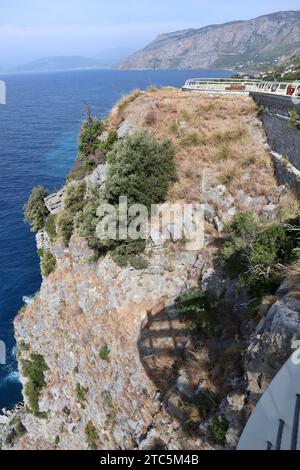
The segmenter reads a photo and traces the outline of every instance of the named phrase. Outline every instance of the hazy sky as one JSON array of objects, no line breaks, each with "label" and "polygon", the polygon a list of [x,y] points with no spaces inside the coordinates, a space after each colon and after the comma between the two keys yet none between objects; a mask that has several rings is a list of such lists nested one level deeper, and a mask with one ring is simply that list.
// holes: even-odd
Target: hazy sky
[{"label": "hazy sky", "polygon": [[101,56],[101,51],[117,48],[139,48],[145,45],[159,33],[240,19],[249,19],[264,14],[281,10],[300,9],[300,0],[234,0],[230,1],[222,0],[0,0],[0,63],[15,61],[21,63],[35,58],[53,55],[72,55]]}]

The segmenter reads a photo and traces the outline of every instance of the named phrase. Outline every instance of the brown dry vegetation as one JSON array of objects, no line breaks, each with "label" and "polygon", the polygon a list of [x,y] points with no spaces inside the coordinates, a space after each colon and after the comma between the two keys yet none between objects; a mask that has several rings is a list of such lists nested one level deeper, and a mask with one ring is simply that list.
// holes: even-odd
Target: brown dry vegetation
[{"label": "brown dry vegetation", "polygon": [[238,190],[242,189],[252,196],[264,196],[272,193],[272,189],[276,187],[272,166],[268,152],[264,149],[265,138],[262,127],[257,115],[257,107],[250,97],[214,96],[196,93],[185,93],[179,90],[164,88],[153,93],[152,89],[145,93],[135,92],[120,103],[114,109],[108,121],[108,128],[117,127],[123,119],[128,119],[135,128],[145,128],[152,134],[159,138],[169,137],[176,148],[176,159],[178,175],[178,180],[170,192],[170,200],[184,199],[190,202],[199,200],[199,182],[203,170],[208,169],[213,176],[215,184],[221,183],[226,185],[230,193],[235,196]]}]

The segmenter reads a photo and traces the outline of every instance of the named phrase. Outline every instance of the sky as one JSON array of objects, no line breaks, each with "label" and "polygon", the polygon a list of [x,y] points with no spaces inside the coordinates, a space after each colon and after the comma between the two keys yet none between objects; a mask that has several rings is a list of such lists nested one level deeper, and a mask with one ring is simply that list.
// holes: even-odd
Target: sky
[{"label": "sky", "polygon": [[275,11],[300,9],[300,0],[252,0],[248,2],[240,0],[95,0],[0,0],[0,64],[23,63],[42,57],[65,55],[83,55],[89,57],[101,57],[102,52],[119,49],[126,51],[138,49],[145,46],[160,33],[189,28],[198,28],[203,26],[241,19],[248,19]]}]

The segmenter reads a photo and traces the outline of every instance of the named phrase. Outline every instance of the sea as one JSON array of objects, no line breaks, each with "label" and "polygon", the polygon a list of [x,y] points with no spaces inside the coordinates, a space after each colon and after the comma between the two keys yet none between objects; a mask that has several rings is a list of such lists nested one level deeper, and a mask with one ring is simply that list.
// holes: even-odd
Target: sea
[{"label": "sea", "polygon": [[23,220],[23,206],[27,200],[33,187],[39,185],[46,187],[50,192],[61,187],[76,157],[77,151],[77,138],[85,113],[86,105],[90,106],[94,115],[104,118],[116,102],[124,95],[137,88],[145,90],[151,85],[181,87],[188,78],[228,77],[232,73],[228,71],[210,70],[119,71],[115,70],[83,70],[78,71],[0,75],[0,79],[6,82],[6,105],[0,105],[0,351],[6,350],[5,358],[0,356],[0,414],[2,409],[10,409],[22,400],[21,387],[18,377],[13,321],[20,308],[31,299],[40,286],[41,280],[38,257],[36,251],[35,238]]}]

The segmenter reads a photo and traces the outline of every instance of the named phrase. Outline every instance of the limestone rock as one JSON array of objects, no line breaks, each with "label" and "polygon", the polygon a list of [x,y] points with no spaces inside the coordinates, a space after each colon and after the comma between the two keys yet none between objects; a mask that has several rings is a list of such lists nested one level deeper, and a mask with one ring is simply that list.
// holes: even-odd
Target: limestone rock
[{"label": "limestone rock", "polygon": [[87,186],[87,194],[91,194],[92,191],[95,190],[98,192],[102,189],[103,189],[107,178],[107,165],[105,164],[101,164],[94,170],[92,174],[85,177],[85,181]]},{"label": "limestone rock", "polygon": [[221,234],[222,233],[224,229],[224,225],[223,224],[219,218],[220,217],[216,216],[213,219],[213,223],[215,227],[219,234]]},{"label": "limestone rock", "polygon": [[45,198],[45,204],[50,213],[54,215],[59,213],[63,208],[63,204],[66,193],[66,188],[64,187],[59,191]]},{"label": "limestone rock", "polygon": [[221,298],[225,291],[226,282],[225,282],[224,278],[220,269],[215,270],[211,268],[207,268],[202,274],[201,287],[203,291],[208,293],[213,298],[217,299]]},{"label": "limestone rock", "polygon": [[295,347],[295,341],[300,341],[300,302],[286,295],[275,303],[261,321],[258,326],[248,349],[247,355],[248,359],[245,365],[248,382],[248,389],[251,393],[254,401],[257,401],[275,375],[294,351]]},{"label": "limestone rock", "polygon": [[127,135],[132,131],[132,127],[129,121],[126,120],[122,122],[122,123],[119,127],[117,132],[118,134],[118,139],[122,139],[123,138]]},{"label": "limestone rock", "polygon": [[49,250],[50,248],[50,244],[51,244],[49,236],[45,230],[41,230],[36,233],[36,241],[37,249]]}]

